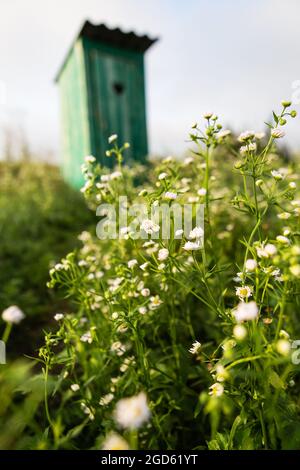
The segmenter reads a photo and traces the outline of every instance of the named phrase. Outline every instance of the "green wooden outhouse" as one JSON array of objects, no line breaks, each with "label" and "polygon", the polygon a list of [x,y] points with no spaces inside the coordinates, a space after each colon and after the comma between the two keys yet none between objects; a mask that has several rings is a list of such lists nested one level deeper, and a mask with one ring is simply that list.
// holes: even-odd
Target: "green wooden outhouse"
[{"label": "green wooden outhouse", "polygon": [[56,78],[59,87],[61,110],[62,132],[62,168],[65,179],[73,186],[77,188],[83,184],[83,179],[80,167],[85,155],[94,155],[101,164],[109,166],[113,164],[112,159],[105,157],[105,152],[108,148],[108,137],[113,134],[117,134],[120,144],[130,142],[130,149],[126,151],[126,157],[128,161],[133,160],[144,161],[148,153],[147,140],[145,93],[144,52],[157,40],[144,36],[138,36],[132,32],[125,33],[118,29],[109,29],[104,24],[94,25],[87,21],[76,38]]}]

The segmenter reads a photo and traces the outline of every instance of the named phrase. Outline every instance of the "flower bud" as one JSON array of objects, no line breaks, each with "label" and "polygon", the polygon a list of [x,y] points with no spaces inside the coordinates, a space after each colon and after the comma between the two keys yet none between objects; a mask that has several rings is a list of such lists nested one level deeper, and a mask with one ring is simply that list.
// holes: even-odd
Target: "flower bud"
[{"label": "flower bud", "polygon": [[283,100],[282,99],[281,103],[284,108],[291,106],[291,101]]},{"label": "flower bud", "polygon": [[290,115],[293,119],[294,118],[297,116],[297,111],[296,110],[292,110],[290,113]]}]

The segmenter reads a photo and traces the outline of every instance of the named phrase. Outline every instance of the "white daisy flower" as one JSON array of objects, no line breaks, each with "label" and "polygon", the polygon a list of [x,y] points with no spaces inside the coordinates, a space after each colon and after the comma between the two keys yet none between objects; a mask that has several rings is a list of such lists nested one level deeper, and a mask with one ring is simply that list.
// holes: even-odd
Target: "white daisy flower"
[{"label": "white daisy flower", "polygon": [[103,444],[102,449],[105,450],[110,450],[114,451],[121,450],[129,450],[129,446],[127,442],[124,438],[119,435],[115,433],[110,433],[106,438]]},{"label": "white daisy flower", "polygon": [[145,271],[149,264],[149,262],[147,262],[143,263],[141,266],[140,264],[140,270],[141,268],[144,272]]},{"label": "white daisy flower", "polygon": [[146,422],[150,419],[150,411],[147,402],[146,393],[142,392],[137,395],[129,398],[122,399],[117,403],[114,415],[117,424],[123,428],[128,429],[138,429]]},{"label": "white daisy flower", "polygon": [[252,301],[248,303],[242,302],[240,302],[236,309],[233,313],[237,322],[239,323],[245,321],[250,321],[256,319],[258,316],[259,311],[257,305],[255,301]]},{"label": "white daisy flower", "polygon": [[169,250],[165,248],[163,248],[158,251],[158,259],[159,261],[163,261],[167,259],[169,255]]},{"label": "white daisy flower", "polygon": [[279,181],[283,179],[285,177],[280,172],[276,170],[272,170],[271,173],[271,174],[275,180]]},{"label": "white daisy flower", "polygon": [[190,353],[194,355],[198,354],[200,352],[202,344],[201,346],[201,343],[199,341],[195,341],[192,345],[190,349],[189,350]]},{"label": "white daisy flower", "polygon": [[194,229],[190,231],[189,236],[190,239],[198,239],[203,237],[204,235],[204,230],[200,227],[195,227]]},{"label": "white daisy flower", "polygon": [[139,262],[135,259],[130,259],[132,260],[129,260],[127,264],[130,269],[137,265],[138,263]]},{"label": "white daisy flower", "polygon": [[14,305],[12,305],[4,310],[2,313],[2,318],[5,322],[14,324],[18,324],[25,318],[25,314],[24,313],[18,306]]},{"label": "white daisy flower", "polygon": [[92,343],[93,339],[90,331],[89,331],[85,333],[81,336],[80,340],[83,342],[86,342],[90,344]]},{"label": "white daisy flower", "polygon": [[224,389],[223,385],[222,385],[218,382],[214,384],[209,388],[209,395],[216,397],[220,397],[224,393]]},{"label": "white daisy flower", "polygon": [[57,321],[59,321],[63,319],[64,318],[64,314],[60,313],[56,313],[54,316],[54,320]]},{"label": "white daisy flower", "polygon": [[288,245],[290,244],[290,240],[286,237],[281,235],[278,235],[276,238],[276,239],[279,243],[284,245]]},{"label": "white daisy flower", "polygon": [[70,387],[73,392],[77,392],[80,388],[80,385],[76,383],[74,385],[73,383]]},{"label": "white daisy flower", "polygon": [[253,289],[252,287],[245,285],[246,286],[241,286],[236,288],[236,295],[242,300],[247,299],[250,297],[251,297]]},{"label": "white daisy flower", "polygon": [[86,163],[90,163],[91,164],[95,162],[96,162],[96,158],[94,156],[90,155],[88,157],[87,155],[84,159]]},{"label": "white daisy flower", "polygon": [[110,144],[116,141],[118,137],[118,135],[116,134],[112,134],[108,139],[108,143]]},{"label": "white daisy flower", "polygon": [[276,129],[272,129],[271,134],[271,136],[275,139],[281,138],[285,136],[285,132],[281,129],[277,128]]},{"label": "white daisy flower", "polygon": [[207,191],[206,190],[205,188],[200,188],[199,190],[198,188],[197,194],[200,196],[205,196]]},{"label": "white daisy flower", "polygon": [[148,219],[144,219],[141,223],[141,229],[144,230],[147,234],[151,234],[159,232],[160,228],[158,224],[154,223],[152,220]]},{"label": "white daisy flower", "polygon": [[111,393],[109,393],[100,398],[99,403],[101,406],[105,406],[109,405],[114,398],[114,395]]},{"label": "white daisy flower", "polygon": [[189,241],[184,244],[183,249],[187,251],[196,251],[200,249],[201,249],[200,243],[198,242],[193,242]]},{"label": "white daisy flower", "polygon": [[256,267],[257,269],[257,264],[256,260],[252,259],[247,259],[245,263],[245,265],[246,271],[250,272],[255,271]]},{"label": "white daisy flower", "polygon": [[177,197],[177,193],[168,191],[168,192],[165,193],[164,197],[169,200],[175,200]]}]

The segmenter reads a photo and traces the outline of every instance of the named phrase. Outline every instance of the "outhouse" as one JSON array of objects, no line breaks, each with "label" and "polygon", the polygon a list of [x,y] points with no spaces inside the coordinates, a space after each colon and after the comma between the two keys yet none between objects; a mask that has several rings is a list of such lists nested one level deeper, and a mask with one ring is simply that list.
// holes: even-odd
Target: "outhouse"
[{"label": "outhouse", "polygon": [[157,40],[144,36],[139,36],[132,32],[125,33],[118,29],[110,29],[103,24],[95,25],[86,21],[71,47],[55,79],[58,84],[60,97],[62,134],[62,168],[65,179],[73,186],[78,188],[82,185],[83,180],[80,168],[85,155],[94,155],[101,164],[108,166],[112,165],[112,159],[105,157],[105,152],[108,148],[108,137],[113,134],[118,134],[119,143],[130,142],[130,149],[126,151],[126,157],[128,161],[133,160],[144,161],[148,153],[147,138],[145,93],[144,52]]}]

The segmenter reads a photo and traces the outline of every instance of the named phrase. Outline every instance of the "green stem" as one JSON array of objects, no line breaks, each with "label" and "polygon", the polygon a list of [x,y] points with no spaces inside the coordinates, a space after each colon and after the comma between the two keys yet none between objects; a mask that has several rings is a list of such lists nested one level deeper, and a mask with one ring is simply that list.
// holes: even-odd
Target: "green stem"
[{"label": "green stem", "polygon": [[6,325],[2,338],[2,341],[5,343],[7,343],[8,340],[12,329],[12,323],[9,323],[9,321]]}]

